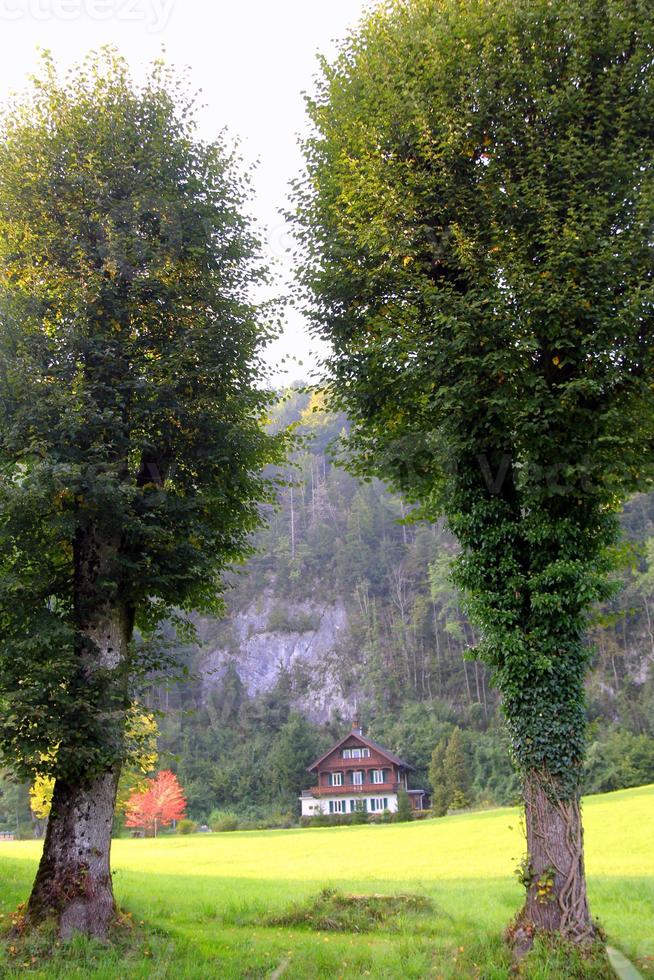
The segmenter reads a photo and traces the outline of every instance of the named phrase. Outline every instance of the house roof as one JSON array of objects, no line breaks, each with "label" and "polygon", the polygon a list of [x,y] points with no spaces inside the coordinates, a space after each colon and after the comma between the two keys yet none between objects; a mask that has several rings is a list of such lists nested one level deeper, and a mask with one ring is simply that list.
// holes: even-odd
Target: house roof
[{"label": "house roof", "polygon": [[394,764],[412,771],[414,767],[381,745],[356,731],[350,731],[338,741],[327,751],[320,756],[312,765],[308,767],[309,773],[313,771],[330,755],[341,747],[347,740],[352,738],[361,743],[360,745],[373,749]]}]

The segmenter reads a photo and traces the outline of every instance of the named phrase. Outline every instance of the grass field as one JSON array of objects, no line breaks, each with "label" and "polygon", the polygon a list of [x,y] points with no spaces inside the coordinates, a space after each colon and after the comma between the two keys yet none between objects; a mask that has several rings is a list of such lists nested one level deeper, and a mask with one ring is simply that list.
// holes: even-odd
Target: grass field
[{"label": "grass field", "polygon": [[[416,823],[170,837],[153,840],[117,840],[112,847],[116,895],[131,917],[122,940],[111,949],[77,939],[45,960],[38,945],[10,944],[0,956],[0,976],[128,978],[303,978],[368,976],[373,978],[454,977],[507,978],[511,967],[500,936],[521,902],[521,889],[512,873],[524,850],[519,813],[509,808]],[[637,962],[644,976],[654,975],[654,788],[650,786],[586,799],[584,812],[591,904],[613,944]],[[427,914],[403,915],[370,931],[350,932],[273,922],[327,887],[355,895],[408,893],[429,899],[433,909]],[[27,897],[39,853],[38,842],[0,842],[0,911],[6,924],[17,904]],[[571,961],[564,953],[540,950],[523,972],[531,978],[594,977],[612,976],[606,968]]]}]

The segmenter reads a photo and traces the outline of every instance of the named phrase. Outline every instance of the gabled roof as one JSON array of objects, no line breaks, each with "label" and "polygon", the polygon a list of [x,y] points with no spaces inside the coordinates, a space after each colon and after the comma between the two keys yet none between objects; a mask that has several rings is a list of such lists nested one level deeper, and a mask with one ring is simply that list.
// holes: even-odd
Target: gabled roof
[{"label": "gabled roof", "polygon": [[362,746],[370,748],[374,750],[394,764],[412,771],[414,767],[374,741],[355,731],[350,731],[338,741],[327,751],[316,760],[308,769],[309,773],[314,770],[330,755],[336,751],[347,741],[352,738],[360,742]]}]

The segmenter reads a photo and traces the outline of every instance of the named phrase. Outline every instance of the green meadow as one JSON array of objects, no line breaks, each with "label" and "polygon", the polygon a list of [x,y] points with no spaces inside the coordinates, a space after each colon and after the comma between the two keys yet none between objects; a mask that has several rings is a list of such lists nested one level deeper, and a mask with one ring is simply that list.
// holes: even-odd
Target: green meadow
[{"label": "green meadow", "polygon": [[[414,823],[164,837],[154,840],[116,840],[112,848],[116,895],[127,915],[115,944],[109,947],[80,939],[56,948],[51,958],[45,955],[48,936],[8,940],[0,959],[1,976],[129,978],[181,978],[456,977],[506,978],[512,965],[502,942],[502,931],[521,904],[521,889],[513,873],[524,849],[519,810],[506,808]],[[607,933],[609,943],[626,954],[645,976],[654,975],[654,785],[585,799],[584,809],[589,886],[593,912]],[[26,899],[39,855],[39,842],[0,842],[0,914],[7,930],[15,907]],[[538,948],[521,967],[521,975],[536,978],[613,976],[603,962],[571,958],[564,950]],[[381,899],[365,904],[368,896],[413,896],[391,916],[374,917]],[[315,900],[326,888],[331,890],[318,904]]]}]

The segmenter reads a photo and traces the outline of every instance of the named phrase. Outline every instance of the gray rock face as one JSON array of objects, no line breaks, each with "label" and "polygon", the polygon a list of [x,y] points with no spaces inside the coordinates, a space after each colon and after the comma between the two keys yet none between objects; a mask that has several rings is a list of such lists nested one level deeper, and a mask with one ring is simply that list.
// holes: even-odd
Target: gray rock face
[{"label": "gray rock face", "polygon": [[344,690],[343,680],[339,673],[338,649],[347,628],[347,614],[343,602],[321,603],[310,601],[284,603],[268,594],[222,623],[203,618],[197,623],[202,652],[199,666],[205,700],[212,688],[219,685],[229,665],[233,665],[250,697],[257,696],[273,689],[283,672],[290,676],[295,707],[316,722],[326,721],[335,710],[349,716],[354,710],[356,701],[355,692]]}]

